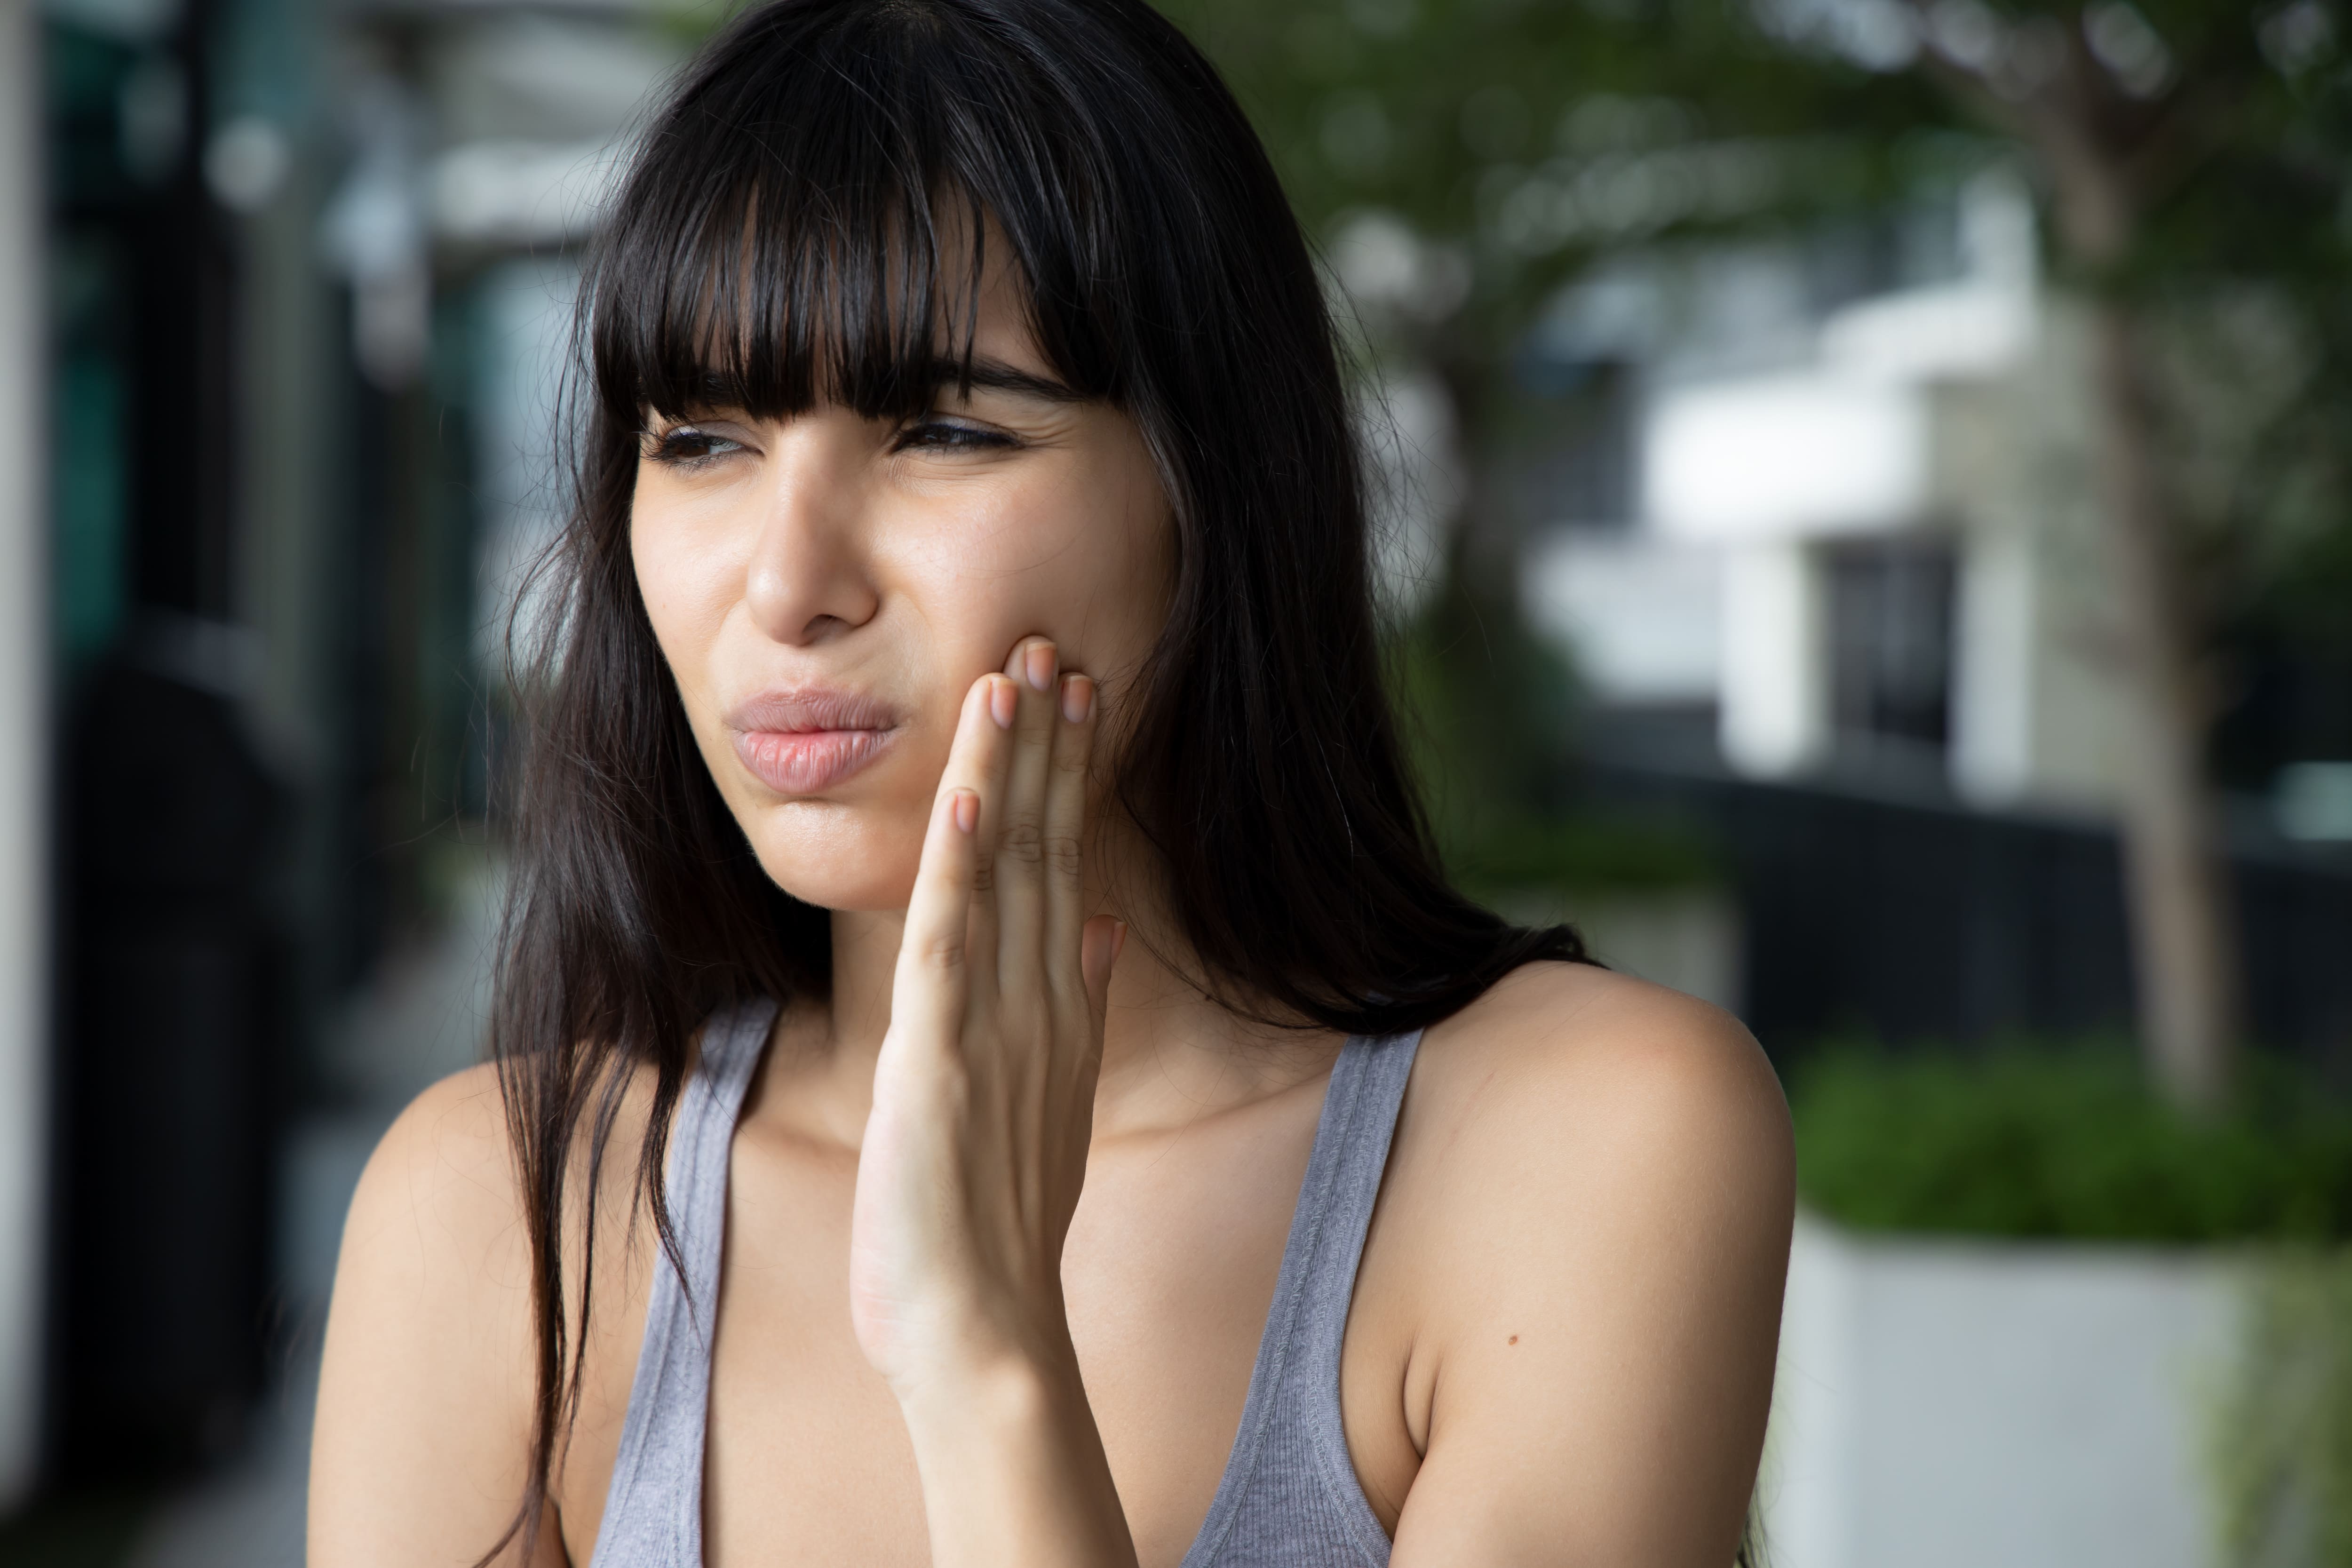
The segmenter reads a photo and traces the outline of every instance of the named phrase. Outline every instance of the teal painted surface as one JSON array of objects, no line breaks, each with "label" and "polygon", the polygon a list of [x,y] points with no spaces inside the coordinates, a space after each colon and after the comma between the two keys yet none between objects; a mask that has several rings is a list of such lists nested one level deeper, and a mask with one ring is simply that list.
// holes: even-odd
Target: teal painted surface
[{"label": "teal painted surface", "polygon": [[110,354],[86,349],[64,353],[56,366],[53,402],[54,622],[63,664],[73,668],[102,650],[118,632],[125,611],[128,479],[124,446],[125,389],[121,366]]},{"label": "teal painted surface", "polygon": [[124,621],[129,594],[130,471],[130,353],[127,279],[107,217],[143,195],[125,163],[124,101],[143,57],[132,47],[52,18],[44,28],[50,201],[54,216],[47,258],[51,333],[49,404],[52,616],[57,670],[68,679],[110,644]]}]

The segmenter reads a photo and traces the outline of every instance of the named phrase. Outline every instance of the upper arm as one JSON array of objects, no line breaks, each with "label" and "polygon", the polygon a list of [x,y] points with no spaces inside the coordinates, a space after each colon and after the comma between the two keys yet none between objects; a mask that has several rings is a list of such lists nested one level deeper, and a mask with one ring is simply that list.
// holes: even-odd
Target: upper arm
[{"label": "upper arm", "polygon": [[1445,1152],[1419,1184],[1452,1217],[1428,1277],[1442,1282],[1423,1309],[1429,1373],[1424,1458],[1399,1516],[1398,1568],[1456,1562],[1721,1568],[1730,1562],[1749,1501],[1768,1413],[1793,1205],[1794,1156],[1785,1103],[1763,1055],[1738,1023],[1703,1004],[1621,976],[1552,973],[1516,976],[1465,1053],[1482,1064],[1433,1109]]},{"label": "upper arm", "polygon": [[[308,1557],[315,1568],[473,1564],[513,1522],[528,1475],[533,1364],[528,1244],[495,1073],[479,1067],[436,1084],[404,1112],[370,1159],[346,1221],[326,1339],[312,1452]],[[560,1564],[564,1558],[552,1529],[543,1530],[537,1563]],[[522,1562],[512,1546],[498,1562]]]}]

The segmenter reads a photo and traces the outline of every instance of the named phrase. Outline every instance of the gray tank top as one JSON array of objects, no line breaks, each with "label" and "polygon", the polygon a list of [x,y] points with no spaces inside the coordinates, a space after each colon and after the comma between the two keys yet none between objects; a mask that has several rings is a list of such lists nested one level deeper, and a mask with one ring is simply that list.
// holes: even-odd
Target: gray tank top
[{"label": "gray tank top", "polygon": [[[1344,1438],[1339,1396],[1339,1357],[1356,1274],[1419,1033],[1380,1039],[1349,1038],[1331,1075],[1234,1447],[1205,1521],[1181,1568],[1386,1568],[1391,1545],[1359,1487]],[[667,1194],[688,1289],[671,1268],[656,1267],[628,1407],[591,1568],[701,1568],[705,1431],[731,1137],[743,1098],[775,1013],[764,1001],[716,1016],[705,1029],[699,1066],[682,1091],[667,1160]]]}]

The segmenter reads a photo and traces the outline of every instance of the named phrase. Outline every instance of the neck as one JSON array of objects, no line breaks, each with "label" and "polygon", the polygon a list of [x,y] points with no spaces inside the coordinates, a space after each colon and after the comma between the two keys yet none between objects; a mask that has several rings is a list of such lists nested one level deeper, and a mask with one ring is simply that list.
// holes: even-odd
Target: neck
[{"label": "neck", "polygon": [[[1115,914],[1129,923],[1131,933],[1111,983],[1095,1124],[1097,1141],[1171,1129],[1289,1087],[1326,1068],[1339,1040],[1328,1032],[1277,1029],[1246,1021],[1212,1001],[1184,976],[1194,968],[1193,955],[1165,910],[1096,889],[1088,899],[1090,911]],[[789,1076],[802,1086],[787,1097],[817,1114],[835,1136],[856,1142],[870,1102],[875,1059],[889,1024],[892,984],[903,929],[902,911],[835,911],[832,917],[833,977],[830,1003],[792,1019]]]}]

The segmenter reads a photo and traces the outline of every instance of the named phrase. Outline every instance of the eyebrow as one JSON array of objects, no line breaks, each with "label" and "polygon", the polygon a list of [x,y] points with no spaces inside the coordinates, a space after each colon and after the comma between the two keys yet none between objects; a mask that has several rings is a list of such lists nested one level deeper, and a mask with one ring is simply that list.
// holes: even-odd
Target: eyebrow
[{"label": "eyebrow", "polygon": [[1058,381],[1029,374],[997,360],[975,357],[968,363],[942,358],[933,362],[933,384],[1003,391],[1052,403],[1069,404],[1088,401],[1081,395]]},{"label": "eyebrow", "polygon": [[[969,362],[937,355],[929,363],[931,385],[942,387],[969,385],[974,389],[1003,391],[1054,404],[1081,404],[1091,399],[1057,380],[1024,372],[1003,362],[987,357],[974,357]],[[728,406],[736,395],[729,379],[714,370],[702,376],[705,403],[713,408]]]}]

